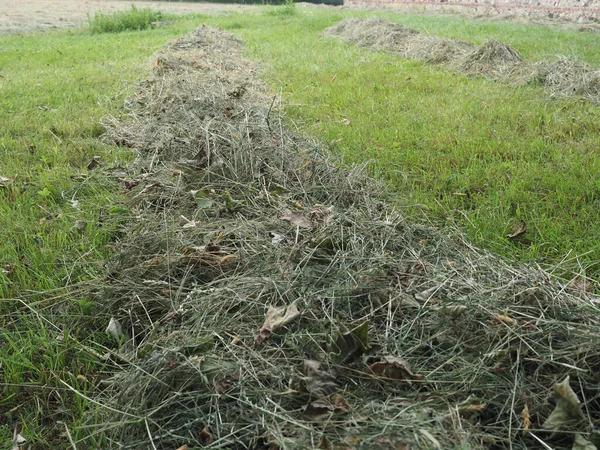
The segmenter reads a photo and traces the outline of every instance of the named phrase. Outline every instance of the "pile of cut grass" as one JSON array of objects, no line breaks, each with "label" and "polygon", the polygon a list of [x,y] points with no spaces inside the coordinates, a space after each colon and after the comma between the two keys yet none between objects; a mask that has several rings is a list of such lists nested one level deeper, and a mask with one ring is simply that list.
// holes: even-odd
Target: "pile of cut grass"
[{"label": "pile of cut grass", "polygon": [[543,61],[533,64],[526,62],[516,50],[508,45],[493,39],[476,48],[464,42],[421,34],[417,31],[396,23],[377,18],[367,19],[348,18],[327,29],[324,34],[371,49],[393,51],[402,57],[440,64],[468,75],[485,76],[515,86],[520,86],[535,82],[540,83],[553,95],[558,94],[582,98],[600,104],[600,69],[579,61],[570,61],[564,58],[556,62]]},{"label": "pile of cut grass", "polygon": [[[531,448],[541,442],[558,448],[596,439],[592,425],[600,420],[596,374],[599,368],[598,300],[577,287],[556,285],[544,272],[516,265],[447,238],[433,229],[409,223],[391,207],[378,184],[364,175],[362,168],[344,169],[315,143],[287,132],[276,112],[277,102],[254,77],[255,65],[240,56],[240,42],[229,34],[204,27],[166,47],[155,69],[128,102],[129,117],[108,122],[109,140],[140,151],[137,171],[126,180],[136,220],[122,240],[108,277],[96,286],[96,300],[103,305],[116,340],[112,360],[121,370],[103,384],[107,387],[93,399],[105,409],[95,410],[78,433],[79,440],[127,449],[209,446],[213,448],[516,448]],[[565,404],[560,392],[581,400],[568,421],[557,420],[548,396],[555,385],[559,405]]]}]

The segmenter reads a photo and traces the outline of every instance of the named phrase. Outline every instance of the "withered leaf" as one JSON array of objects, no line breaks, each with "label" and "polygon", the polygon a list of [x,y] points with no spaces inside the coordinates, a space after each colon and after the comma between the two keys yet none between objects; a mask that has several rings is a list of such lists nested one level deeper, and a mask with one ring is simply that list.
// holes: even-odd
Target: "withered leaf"
[{"label": "withered leaf", "polygon": [[305,360],[303,369],[305,376],[304,380],[306,388],[313,398],[320,398],[332,394],[337,388],[337,384],[334,376],[323,369],[321,362],[313,360]]},{"label": "withered leaf", "polygon": [[576,394],[569,385],[570,378],[568,375],[564,381],[553,385],[553,394],[557,403],[553,411],[543,424],[543,428],[555,431],[565,425],[577,423],[585,418],[581,408],[581,404]]},{"label": "withered leaf", "polygon": [[528,231],[526,223],[522,222],[521,222],[513,228],[513,232],[507,235],[508,240],[509,239],[514,240],[523,235]]},{"label": "withered leaf", "polygon": [[100,156],[96,155],[96,157],[95,155],[87,166],[87,170],[90,171],[97,167],[99,164]]},{"label": "withered leaf", "polygon": [[272,332],[276,331],[296,319],[301,315],[296,305],[296,301],[288,306],[278,307],[272,306],[271,305],[267,311],[265,321],[259,333],[255,339],[257,342],[262,343],[266,341]]},{"label": "withered leaf", "polygon": [[410,383],[413,381],[421,381],[426,378],[422,375],[413,373],[408,363],[401,358],[391,355],[382,356],[382,361],[376,362],[367,367],[366,372],[378,378],[384,379],[388,381],[399,382],[403,381]]},{"label": "withered leaf", "polygon": [[333,357],[334,361],[341,364],[363,354],[369,350],[370,348],[368,341],[368,333],[369,321],[366,321],[349,331],[340,323],[340,330],[336,336],[332,346]]},{"label": "withered leaf", "polygon": [[213,438],[209,431],[208,431],[206,427],[204,427],[199,434],[199,442],[203,445],[209,445],[213,442]]},{"label": "withered leaf", "polygon": [[319,441],[318,449],[321,450],[333,450],[334,448],[330,441],[329,440],[325,435],[322,435]]},{"label": "withered leaf", "polygon": [[350,410],[349,405],[343,396],[339,394],[333,394],[331,397],[318,399],[310,402],[302,408],[304,410],[305,414],[309,420],[319,421],[327,419],[334,414],[347,414]]},{"label": "withered leaf", "polygon": [[573,445],[572,450],[598,450],[597,446],[593,443],[587,439],[580,433],[576,433]]},{"label": "withered leaf", "polygon": [[302,228],[312,228],[312,223],[310,219],[305,215],[301,213],[296,213],[289,211],[285,211],[283,215],[279,219],[284,220],[292,224]]}]

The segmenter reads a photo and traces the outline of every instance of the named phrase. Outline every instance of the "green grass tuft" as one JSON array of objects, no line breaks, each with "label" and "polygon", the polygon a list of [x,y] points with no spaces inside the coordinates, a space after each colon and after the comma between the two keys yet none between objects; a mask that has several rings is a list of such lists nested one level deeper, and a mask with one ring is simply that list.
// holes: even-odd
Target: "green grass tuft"
[{"label": "green grass tuft", "polygon": [[162,20],[165,16],[159,11],[154,11],[149,8],[138,8],[133,4],[130,10],[117,12],[112,14],[107,14],[97,11],[93,17],[88,16],[89,26],[91,34],[108,33],[117,33],[125,31],[137,31],[146,29],[151,27],[153,22],[157,22]]},{"label": "green grass tuft", "polygon": [[266,14],[272,16],[293,16],[297,14],[296,4],[295,4],[294,0],[286,0],[283,4],[275,7],[271,9],[267,10]]}]

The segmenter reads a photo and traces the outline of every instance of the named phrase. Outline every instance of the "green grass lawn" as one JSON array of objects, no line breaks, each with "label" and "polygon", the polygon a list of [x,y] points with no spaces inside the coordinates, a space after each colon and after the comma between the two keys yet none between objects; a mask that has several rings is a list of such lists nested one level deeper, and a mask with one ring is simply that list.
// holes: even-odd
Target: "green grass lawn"
[{"label": "green grass lawn", "polygon": [[[290,124],[325,141],[348,164],[372,161],[373,173],[385,179],[409,217],[438,224],[455,223],[478,244],[511,257],[554,264],[566,255],[585,254],[580,262],[588,274],[598,275],[600,216],[599,146],[600,118],[599,107],[571,99],[551,99],[541,87],[529,86],[517,89],[448,72],[432,66],[350,46],[321,36],[321,30],[348,15],[369,15],[299,8],[292,15],[288,5],[282,14],[253,14],[183,19],[155,30],[93,35],[77,31],[0,38],[0,264],[0,443],[5,444],[16,430],[35,442],[34,448],[64,448],[68,441],[65,426],[72,428],[89,403],[63,386],[61,379],[86,393],[111,369],[87,350],[103,346],[106,323],[94,319],[95,307],[76,287],[103,274],[105,259],[126,217],[119,185],[106,173],[123,168],[134,155],[98,142],[104,115],[118,113],[130,85],[148,71],[152,55],[167,41],[203,22],[228,29],[248,42],[248,56],[263,60],[264,77],[275,93],[282,91],[284,110]],[[471,22],[455,17],[409,16],[389,13],[382,16],[428,33],[481,43],[492,37],[514,45],[527,59],[538,60],[561,54],[600,65],[597,35],[506,23]],[[530,242],[512,243],[505,236],[519,220],[528,224]],[[101,164],[91,171],[86,168],[95,155]]]},{"label": "green grass lawn", "polygon": [[[34,448],[64,448],[65,429],[56,422],[62,421],[71,426],[86,406],[86,401],[65,389],[58,379],[72,383],[86,393],[90,384],[77,380],[78,374],[93,380],[105,366],[84,348],[88,345],[95,347],[105,341],[103,330],[107,324],[94,320],[95,308],[84,295],[78,293],[78,285],[104,274],[104,261],[109,252],[108,244],[116,238],[128,212],[121,205],[121,188],[114,179],[104,174],[124,166],[135,155],[100,143],[98,137],[103,131],[100,123],[105,114],[118,114],[130,85],[147,73],[152,55],[167,41],[185,33],[201,21],[197,18],[178,22],[169,27],[149,31],[91,35],[78,31],[26,36],[4,36],[0,40],[0,243],[0,448],[13,436],[14,429],[35,442]],[[86,168],[96,155],[101,165],[91,171]]]}]

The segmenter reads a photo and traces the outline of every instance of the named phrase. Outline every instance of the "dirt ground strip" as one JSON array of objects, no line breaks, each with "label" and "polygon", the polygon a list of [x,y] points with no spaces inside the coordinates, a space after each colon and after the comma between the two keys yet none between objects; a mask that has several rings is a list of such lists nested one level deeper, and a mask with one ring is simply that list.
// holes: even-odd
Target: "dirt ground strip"
[{"label": "dirt ground strip", "polygon": [[105,0],[21,0],[13,1],[3,0],[0,4],[0,34],[22,32],[40,31],[63,28],[72,28],[77,26],[87,19],[87,15],[100,11],[107,13],[130,9],[132,4],[140,8],[148,7],[165,12],[180,14],[198,13],[205,14],[213,14],[227,12],[241,12],[257,8],[251,5],[186,2],[162,2],[140,1]]}]

